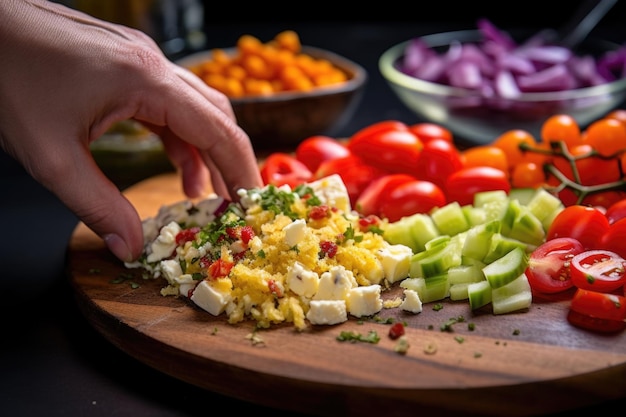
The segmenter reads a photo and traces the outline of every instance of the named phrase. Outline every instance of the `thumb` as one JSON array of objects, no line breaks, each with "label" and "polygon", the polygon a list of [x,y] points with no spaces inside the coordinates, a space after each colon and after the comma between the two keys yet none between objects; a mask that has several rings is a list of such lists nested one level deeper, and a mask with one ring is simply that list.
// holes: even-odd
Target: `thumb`
[{"label": "thumb", "polygon": [[114,255],[124,262],[134,261],[141,253],[143,249],[143,234],[141,220],[137,212],[133,206],[119,190],[102,172],[95,162],[89,150],[82,148],[79,155],[75,155],[71,164],[65,164],[59,169],[52,169],[53,173],[45,182],[48,188],[88,227],[101,237]]}]

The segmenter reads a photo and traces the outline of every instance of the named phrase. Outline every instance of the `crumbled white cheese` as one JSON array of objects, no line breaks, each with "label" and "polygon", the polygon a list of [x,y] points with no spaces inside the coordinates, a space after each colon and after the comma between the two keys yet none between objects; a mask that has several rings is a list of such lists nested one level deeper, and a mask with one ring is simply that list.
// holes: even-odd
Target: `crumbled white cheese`
[{"label": "crumbled white cheese", "polygon": [[284,227],[283,229],[285,233],[285,243],[290,247],[296,246],[303,239],[305,235],[305,231],[307,227],[305,219],[296,219],[291,223]]},{"label": "crumbled white cheese", "polygon": [[388,282],[392,283],[407,278],[409,274],[410,263],[413,252],[411,248],[407,246],[399,244],[391,245],[376,252],[381,262],[385,276]]},{"label": "crumbled white cheese", "polygon": [[207,281],[203,280],[196,286],[190,299],[197,305],[204,310],[215,316],[217,316],[223,312],[231,299],[230,294],[217,291],[214,287],[210,286]]},{"label": "crumbled white cheese", "polygon": [[317,293],[314,295],[313,300],[345,300],[350,290],[358,285],[351,270],[347,270],[341,265],[332,267],[329,271],[323,273],[320,277],[319,285]]},{"label": "crumbled white cheese", "polygon": [[403,293],[404,293],[404,298],[400,306],[402,310],[413,313],[418,313],[422,312],[422,302],[417,291],[409,289],[405,289]]},{"label": "crumbled white cheese", "polygon": [[317,292],[319,285],[319,277],[317,273],[307,269],[299,262],[295,262],[289,269],[286,276],[286,280],[287,284],[292,291],[297,294],[305,297],[310,298]]},{"label": "crumbled white cheese", "polygon": [[341,323],[347,321],[347,313],[345,300],[314,300],[310,302],[310,308],[305,317],[314,325],[331,325]]},{"label": "crumbled white cheese", "polygon": [[351,289],[348,294],[347,300],[347,309],[350,314],[357,317],[370,316],[379,312],[382,310],[383,304],[381,296],[381,286],[377,284],[357,287]]},{"label": "crumbled white cheese", "polygon": [[322,203],[331,207],[335,207],[347,213],[351,212],[351,206],[349,198],[349,194],[345,185],[339,174],[334,174],[307,184],[314,190],[315,195],[319,198]]},{"label": "crumbled white cheese", "polygon": [[180,226],[174,220],[161,229],[158,237],[154,241],[150,247],[151,251],[147,257],[147,262],[155,262],[170,256],[176,248],[177,245],[176,240],[176,236],[181,230]]}]

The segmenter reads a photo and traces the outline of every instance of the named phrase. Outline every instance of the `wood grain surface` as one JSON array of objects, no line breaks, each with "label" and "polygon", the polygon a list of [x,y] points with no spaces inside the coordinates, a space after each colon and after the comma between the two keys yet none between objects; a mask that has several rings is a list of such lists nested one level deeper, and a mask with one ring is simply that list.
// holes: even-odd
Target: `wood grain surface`
[{"label": "wood grain surface", "polygon": [[[141,270],[129,270],[108,252],[100,239],[81,223],[73,234],[68,250],[67,270],[80,307],[91,324],[115,345],[140,361],[176,378],[215,392],[268,406],[309,414],[332,416],[372,415],[409,416],[432,412],[436,415],[477,416],[499,415],[524,416],[553,413],[626,397],[626,333],[600,335],[574,328],[566,322],[567,299],[535,299],[529,311],[496,317],[488,310],[472,312],[467,302],[444,301],[440,310],[427,303],[422,313],[415,315],[385,308],[376,319],[352,320],[336,326],[315,326],[299,333],[289,324],[256,331],[252,321],[230,326],[224,316],[214,317],[181,298],[160,296],[159,290],[166,284],[158,280],[142,278]],[[160,206],[184,199],[177,174],[164,174],[140,183],[124,192],[143,217],[154,216]],[[388,337],[389,325],[381,322],[390,317],[406,322],[410,348],[404,355],[395,351],[396,342]],[[336,339],[342,331],[353,331],[364,335],[374,330],[380,337],[379,343],[341,342]],[[385,299],[400,295],[396,286],[384,294]],[[441,327],[451,319],[458,321],[446,331]]]}]

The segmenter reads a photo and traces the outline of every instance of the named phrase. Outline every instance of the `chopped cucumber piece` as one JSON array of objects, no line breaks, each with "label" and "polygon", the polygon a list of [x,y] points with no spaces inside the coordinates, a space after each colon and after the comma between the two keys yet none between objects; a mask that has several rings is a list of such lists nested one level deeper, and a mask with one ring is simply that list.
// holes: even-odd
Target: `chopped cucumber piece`
[{"label": "chopped cucumber piece", "polygon": [[426,302],[439,301],[449,297],[449,291],[450,287],[448,279],[447,274],[443,274],[424,278],[424,284],[423,294],[419,294],[422,302]]},{"label": "chopped cucumber piece", "polygon": [[468,283],[459,283],[455,284],[451,284],[449,290],[449,296],[450,300],[457,301],[464,300],[469,298],[468,293],[468,288],[470,284]]},{"label": "chopped cucumber piece", "polygon": [[484,264],[475,264],[473,265],[462,265],[456,266],[449,268],[447,272],[450,285],[465,283],[470,283],[477,282],[485,280],[485,277],[482,271]]},{"label": "chopped cucumber piece", "polygon": [[488,253],[483,260],[484,263],[489,264],[499,259],[514,249],[518,248],[526,252],[527,252],[528,245],[522,241],[504,236],[501,234],[494,234],[491,240],[491,247]]},{"label": "chopped cucumber piece", "polygon": [[556,210],[561,210],[564,206],[560,199],[541,187],[540,188],[536,190],[534,195],[526,205],[532,214],[533,214],[542,222]]},{"label": "chopped cucumber piece", "polygon": [[515,199],[519,201],[523,205],[527,205],[532,199],[535,195],[538,189],[528,187],[526,188],[514,188],[510,190],[509,195],[509,199]]},{"label": "chopped cucumber piece", "polygon": [[492,290],[492,306],[494,314],[504,314],[526,309],[530,307],[532,302],[532,293],[531,288],[525,273],[522,274],[509,283],[499,288]]},{"label": "chopped cucumber piece", "polygon": [[525,271],[527,264],[527,257],[526,253],[523,249],[516,247],[505,255],[484,267],[483,272],[490,286],[494,289],[502,287],[519,277]]},{"label": "chopped cucumber piece", "polygon": [[527,243],[531,245],[538,246],[544,242],[546,233],[540,220],[532,213],[528,207],[520,204],[518,200],[511,200],[510,206],[516,215],[511,225],[508,235],[510,237]]},{"label": "chopped cucumber piece", "polygon": [[509,198],[507,194],[504,190],[495,190],[491,191],[485,191],[474,194],[474,201],[473,203],[474,207],[484,207],[486,204],[494,202],[508,202]]},{"label": "chopped cucumber piece", "polygon": [[441,234],[453,235],[466,231],[471,227],[459,203],[457,202],[452,202],[440,207],[434,209],[431,214],[431,217],[437,228]]},{"label": "chopped cucumber piece", "polygon": [[393,244],[403,244],[409,247],[416,253],[424,250],[427,242],[440,235],[440,234],[431,217],[426,214],[418,213],[410,216],[404,217],[397,221],[387,225],[384,232],[384,238],[389,242]]},{"label": "chopped cucumber piece", "polygon": [[501,222],[498,220],[492,220],[485,223],[475,226],[468,230],[462,250],[462,255],[479,260],[483,260],[487,255],[491,248],[491,242],[493,235],[499,233],[501,228]]},{"label": "chopped cucumber piece", "polygon": [[487,280],[474,283],[468,285],[467,291],[471,309],[475,310],[488,304],[492,302],[492,289]]}]

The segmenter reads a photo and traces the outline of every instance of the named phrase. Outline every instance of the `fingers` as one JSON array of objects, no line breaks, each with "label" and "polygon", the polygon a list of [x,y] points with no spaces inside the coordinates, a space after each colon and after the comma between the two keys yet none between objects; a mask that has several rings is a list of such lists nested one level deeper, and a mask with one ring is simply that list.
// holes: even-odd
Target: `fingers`
[{"label": "fingers", "polygon": [[[62,160],[52,155],[48,155],[45,163],[35,168],[34,177],[38,178],[52,192],[91,229],[103,239],[113,254],[124,262],[129,262],[139,257],[143,249],[143,233],[140,218],[132,205],[106,177],[97,166],[86,148],[73,149],[64,146],[65,155],[58,155]],[[73,161],[68,165],[67,160]],[[56,143],[62,143],[63,139]]]},{"label": "fingers", "polygon": [[[237,190],[244,188],[248,189],[263,186],[254,152],[248,136],[237,124],[229,101],[224,95],[210,88],[190,72],[171,64],[171,78],[165,78],[165,85],[159,84],[148,92],[150,96],[143,101],[135,116],[138,120],[167,127],[160,130],[168,154],[177,167],[182,170],[186,190],[196,189],[201,181],[194,177],[203,173],[198,167],[196,158],[200,158],[210,171],[211,181],[216,193],[237,200]],[[189,149],[184,142],[192,145],[195,149]],[[163,82],[163,78],[159,78],[159,83]]]}]

